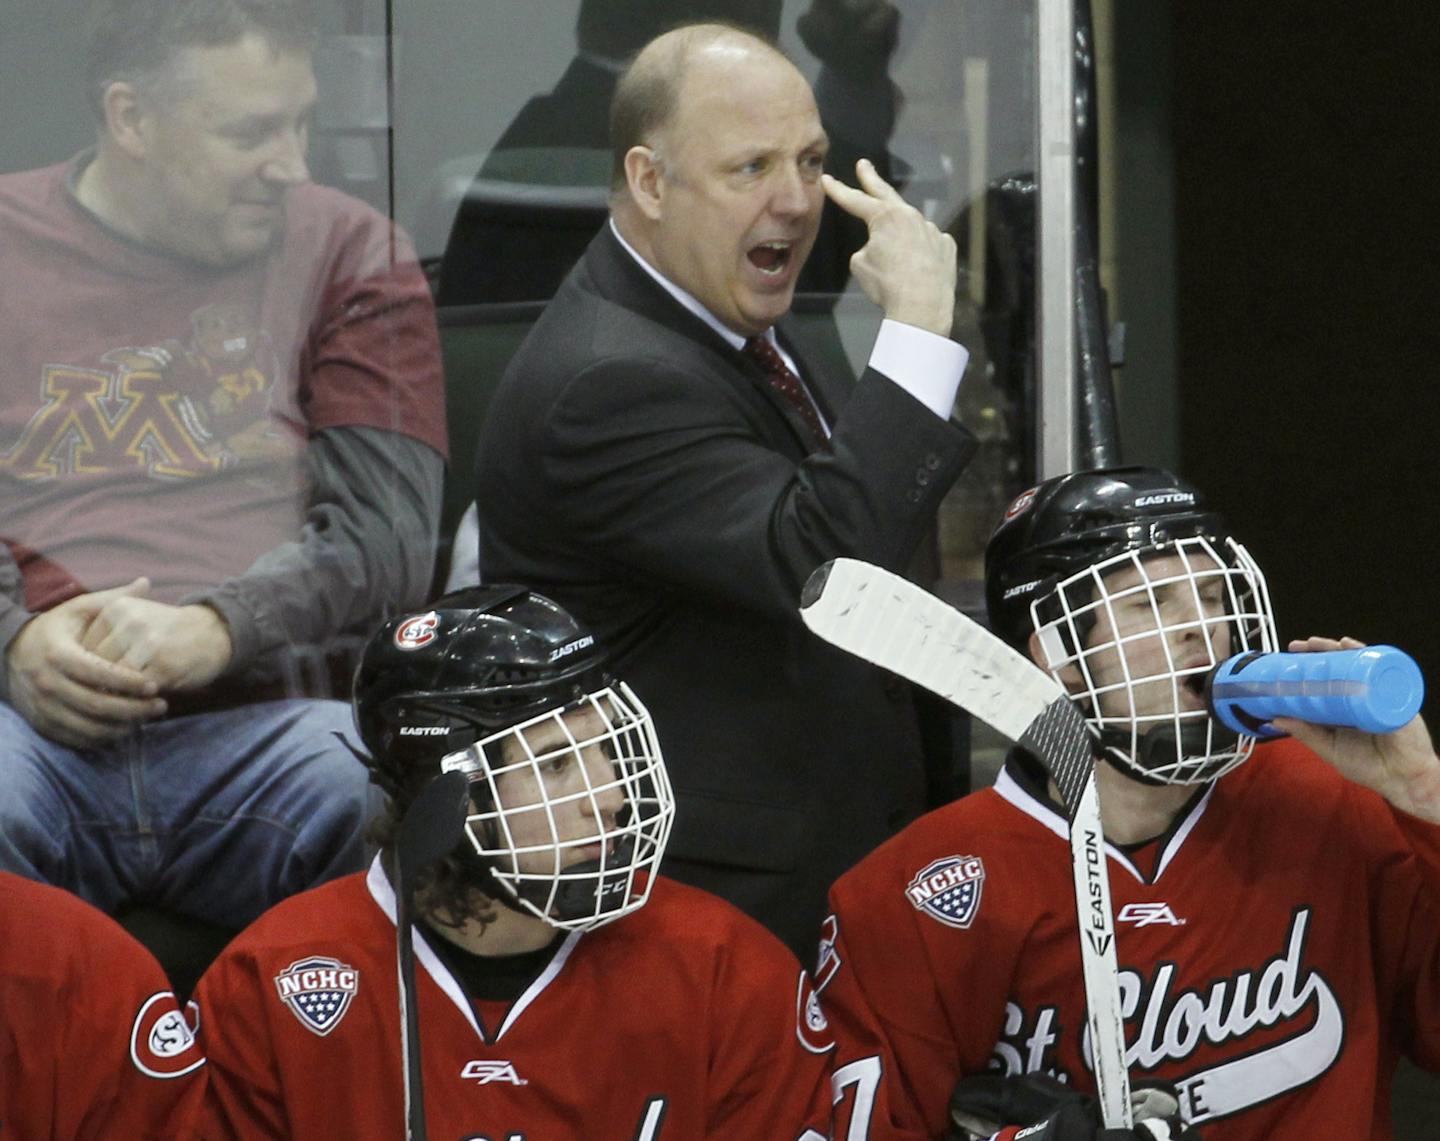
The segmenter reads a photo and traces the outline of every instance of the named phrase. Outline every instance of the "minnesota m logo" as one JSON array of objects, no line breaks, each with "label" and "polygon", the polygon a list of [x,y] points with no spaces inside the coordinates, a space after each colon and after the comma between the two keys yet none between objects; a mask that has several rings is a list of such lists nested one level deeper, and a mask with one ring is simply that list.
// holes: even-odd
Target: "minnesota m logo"
[{"label": "minnesota m logo", "polygon": [[115,372],[56,365],[45,366],[42,376],[42,405],[9,452],[0,454],[0,464],[23,479],[42,479],[143,468],[151,477],[188,478],[217,470],[222,460],[207,455],[200,441],[207,435],[188,400],[175,391],[175,381],[165,374],[166,353],[123,352],[123,360]]}]

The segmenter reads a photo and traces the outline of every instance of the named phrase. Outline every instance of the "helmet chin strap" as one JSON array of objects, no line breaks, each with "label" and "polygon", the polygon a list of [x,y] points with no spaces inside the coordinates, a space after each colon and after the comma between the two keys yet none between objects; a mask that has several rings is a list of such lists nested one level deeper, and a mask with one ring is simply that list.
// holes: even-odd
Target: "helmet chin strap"
[{"label": "helmet chin strap", "polygon": [[[1165,781],[1150,774],[1153,769],[1173,764],[1182,759],[1204,757],[1212,750],[1233,748],[1240,736],[1219,722],[1187,723],[1177,735],[1173,724],[1156,724],[1139,736],[1137,753],[1133,758],[1128,751],[1131,735],[1123,730],[1105,729],[1100,732],[1099,741],[1102,758],[1132,779],[1153,787],[1161,787],[1179,782]],[[1205,783],[1201,780],[1187,783]]]},{"label": "helmet chin strap", "polygon": [[[598,858],[577,863],[564,869],[565,878],[556,888],[551,909],[556,919],[566,921],[603,917],[623,904],[629,888],[629,872],[632,861],[634,841],[627,837],[617,842],[608,861],[608,870],[602,871],[602,860]],[[528,881],[518,889],[519,895],[542,910],[551,899],[550,882]]]},{"label": "helmet chin strap", "polygon": [[608,870],[602,870],[602,861],[598,858],[577,863],[566,868],[551,901],[551,880],[527,880],[514,887],[497,876],[490,859],[479,854],[467,837],[454,853],[470,882],[488,898],[514,912],[531,919],[536,918],[535,911],[544,911],[548,905],[554,918],[560,922],[603,917],[623,904],[628,893],[634,841],[628,837],[617,842],[608,861]]}]

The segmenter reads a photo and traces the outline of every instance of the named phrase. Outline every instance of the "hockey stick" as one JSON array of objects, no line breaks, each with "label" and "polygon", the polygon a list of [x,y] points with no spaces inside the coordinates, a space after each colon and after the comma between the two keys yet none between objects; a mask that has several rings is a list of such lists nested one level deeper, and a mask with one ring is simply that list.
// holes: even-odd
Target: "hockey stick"
[{"label": "hockey stick", "polygon": [[808,627],[827,642],[886,669],[962,707],[1039,758],[1058,787],[1067,812],[1091,1046],[1099,1104],[1105,1128],[1130,1128],[1132,1119],[1108,877],[1095,780],[1092,737],[1080,711],[1056,682],[1023,656],[962,613],[896,574],[857,560],[840,557],[822,566],[812,574],[802,594],[801,617]]},{"label": "hockey stick", "polygon": [[462,772],[447,772],[436,777],[419,792],[402,819],[395,848],[396,868],[397,969],[399,976],[402,1057],[407,1141],[426,1141],[426,1129],[412,931],[414,889],[417,876],[427,866],[451,850],[461,839],[468,807],[468,781]]}]

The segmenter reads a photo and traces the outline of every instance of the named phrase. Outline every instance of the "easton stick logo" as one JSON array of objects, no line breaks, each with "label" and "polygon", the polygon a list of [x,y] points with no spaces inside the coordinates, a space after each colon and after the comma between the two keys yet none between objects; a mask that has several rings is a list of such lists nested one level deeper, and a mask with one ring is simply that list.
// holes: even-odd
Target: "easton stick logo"
[{"label": "easton stick logo", "polygon": [[1109,950],[1113,937],[1110,920],[1106,910],[1102,880],[1104,869],[1100,833],[1094,829],[1086,829],[1084,839],[1086,888],[1089,905],[1088,925],[1085,931],[1086,936],[1095,952],[1103,955]]}]

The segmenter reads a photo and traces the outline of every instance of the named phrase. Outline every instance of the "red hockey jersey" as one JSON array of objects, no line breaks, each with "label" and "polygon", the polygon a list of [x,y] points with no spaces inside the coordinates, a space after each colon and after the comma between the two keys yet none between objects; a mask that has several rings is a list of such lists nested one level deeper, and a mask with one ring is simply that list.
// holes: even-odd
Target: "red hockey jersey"
[{"label": "red hockey jersey", "polygon": [[139,1141],[188,1139],[204,1092],[206,1061],[157,961],[109,917],[66,892],[0,872],[0,943],[5,961],[0,973],[0,1137],[22,1141]]},{"label": "red hockey jersey", "polygon": [[[569,934],[547,968],[514,1004],[481,1004],[485,1024],[479,1024],[462,990],[416,928],[417,984],[428,1130],[431,1141],[762,1141],[824,1141],[829,1121],[828,1039],[812,1042],[815,1016],[799,965],[777,940],[733,907],[696,890],[661,878],[644,909],[593,932]],[[343,878],[279,904],[235,940],[203,978],[197,990],[211,1062],[211,1132],[216,1137],[391,1141],[405,1135],[393,892],[377,863],[368,874]]]},{"label": "red hockey jersey", "polygon": [[[1218,781],[1157,843],[1130,856],[1110,847],[1109,861],[1128,1059],[1132,1078],[1157,1077],[1179,1085],[1184,1113],[1210,1141],[1362,1141],[1389,1138],[1390,1083],[1400,1051],[1427,1068],[1440,1068],[1440,829],[1394,810],[1371,792],[1344,780],[1310,751],[1288,740],[1261,747],[1247,764]],[[1008,766],[994,786],[927,815],[874,853],[834,885],[816,980],[838,1043],[836,1089],[846,1091],[847,1140],[943,1138],[949,1094],[960,1076],[986,1070],[1045,1071],[1093,1092],[1066,821]]]}]

